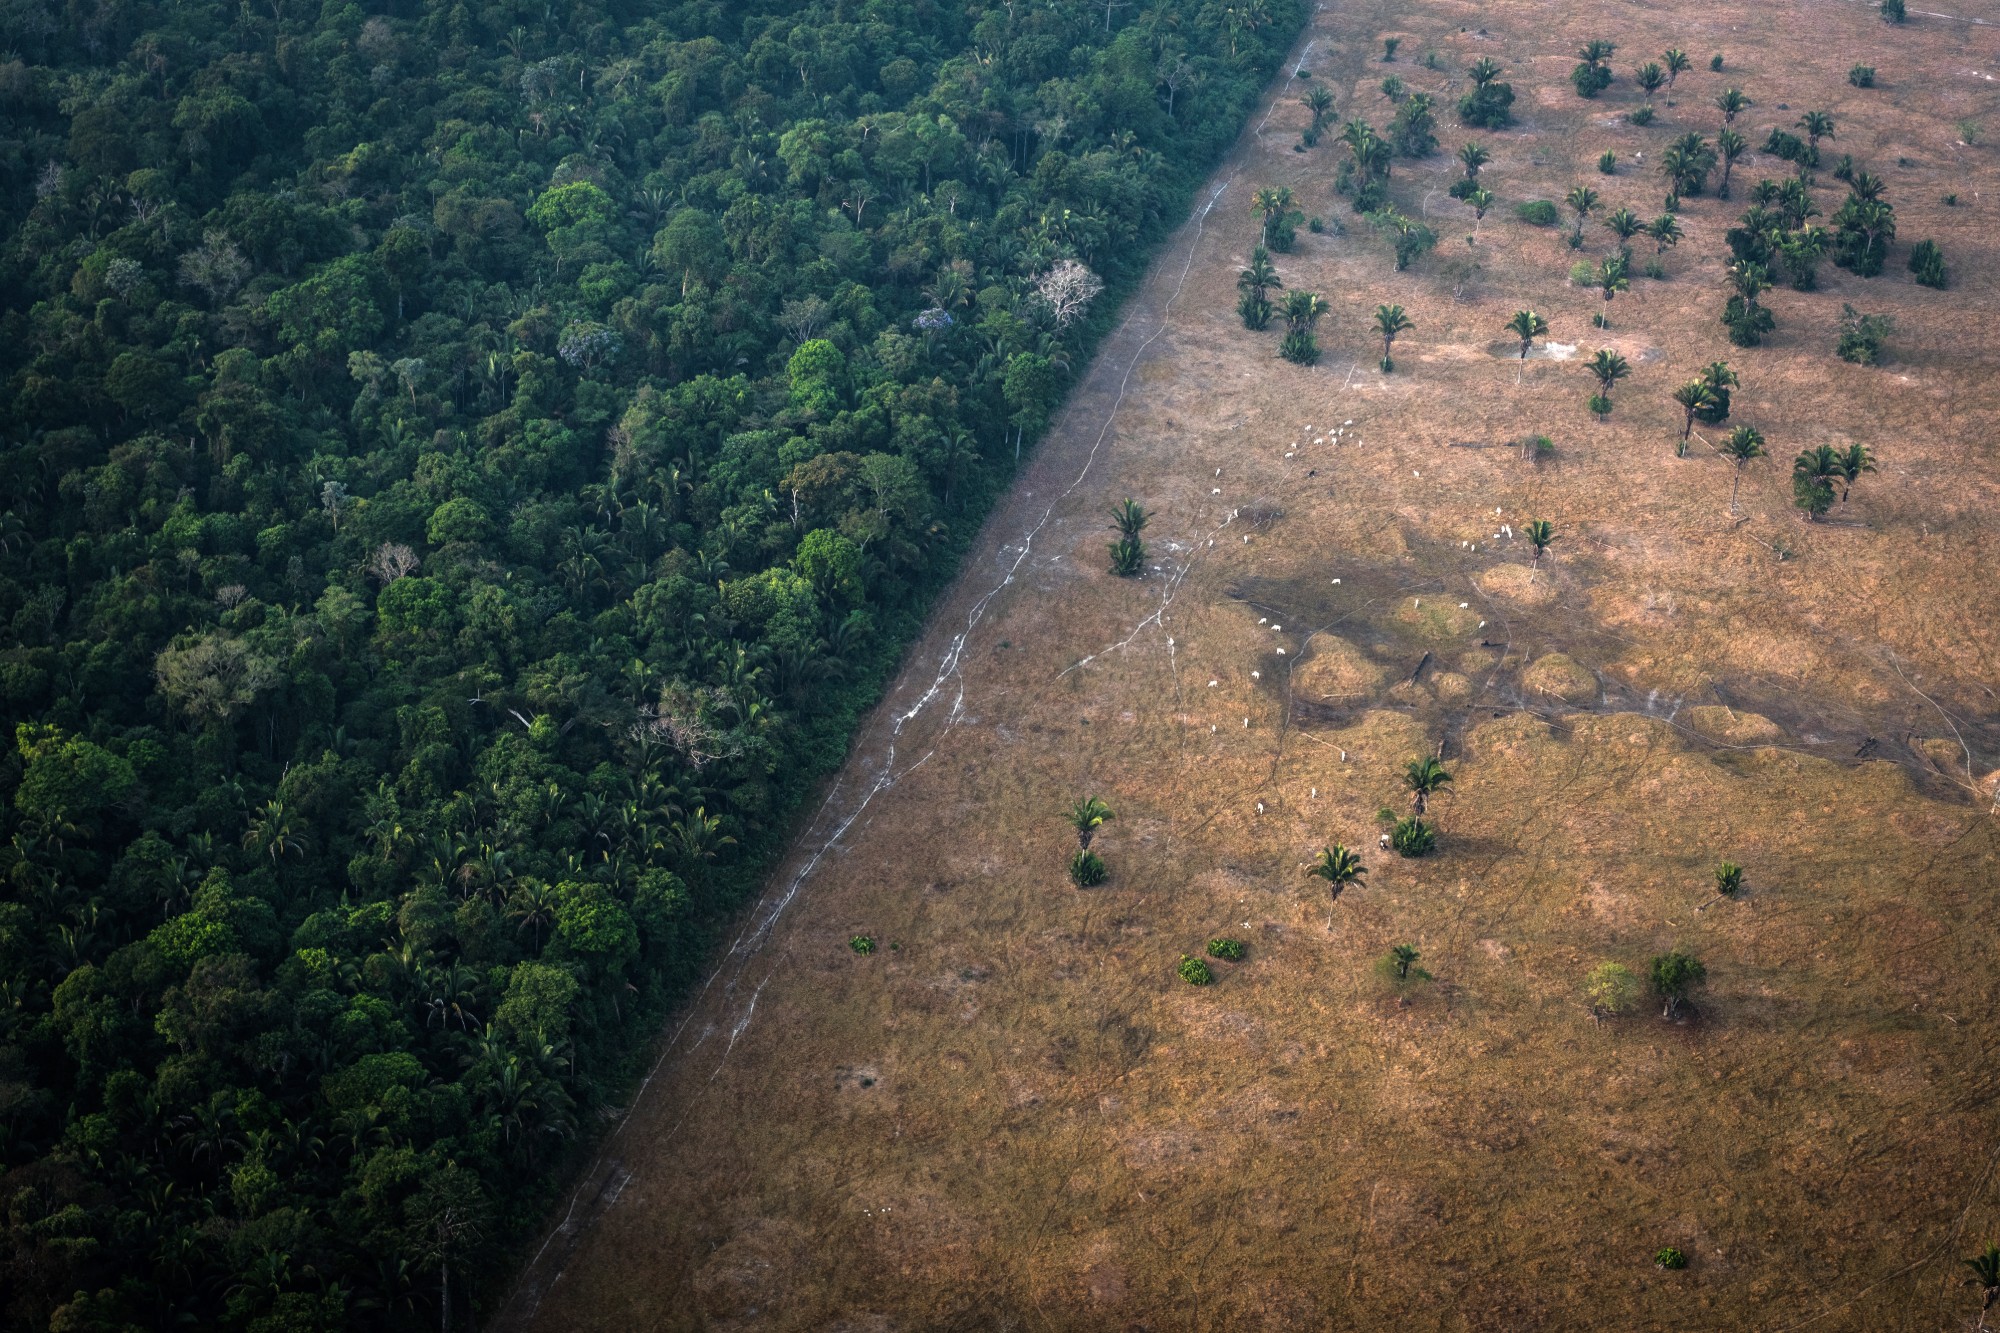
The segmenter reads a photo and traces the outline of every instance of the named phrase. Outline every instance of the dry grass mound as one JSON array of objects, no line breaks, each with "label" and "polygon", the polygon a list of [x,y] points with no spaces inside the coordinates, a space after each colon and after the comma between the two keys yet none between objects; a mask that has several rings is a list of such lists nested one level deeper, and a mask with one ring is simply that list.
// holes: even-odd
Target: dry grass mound
[{"label": "dry grass mound", "polygon": [[1530,665],[1523,675],[1522,683],[1529,692],[1566,703],[1580,704],[1589,702],[1597,697],[1599,690],[1597,678],[1592,672],[1567,655],[1558,652],[1545,654]]}]

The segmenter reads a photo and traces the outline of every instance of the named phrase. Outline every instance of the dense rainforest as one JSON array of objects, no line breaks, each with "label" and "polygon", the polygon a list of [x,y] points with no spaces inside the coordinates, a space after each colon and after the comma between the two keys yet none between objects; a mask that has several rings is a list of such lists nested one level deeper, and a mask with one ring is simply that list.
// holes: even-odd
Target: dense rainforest
[{"label": "dense rainforest", "polygon": [[1305,0],[324,0],[0,0],[0,795],[0,1323],[10,1329],[465,1327],[479,1320],[730,910],[756,885],[813,782],[831,768],[980,518],[1290,43]]}]

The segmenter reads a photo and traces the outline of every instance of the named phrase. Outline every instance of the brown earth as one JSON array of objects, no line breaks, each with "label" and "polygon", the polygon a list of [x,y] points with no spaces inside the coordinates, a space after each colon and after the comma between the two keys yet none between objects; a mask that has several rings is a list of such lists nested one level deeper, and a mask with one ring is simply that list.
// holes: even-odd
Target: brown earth
[{"label": "brown earth", "polygon": [[[1385,73],[1453,99],[1479,55],[1505,64],[1520,114],[1483,175],[1500,200],[1478,231],[1445,192],[1464,133],[1444,115],[1444,155],[1395,167],[1394,197],[1442,238],[1408,273],[1328,189],[1340,145],[1295,155],[1297,81],[1215,181],[1221,191],[1176,240],[974,556],[786,867],[663,1047],[662,1062],[519,1287],[503,1325],[544,1329],[1959,1329],[1977,1310],[1961,1259],[2000,1235],[1995,1045],[2000,869],[1990,776],[1999,754],[1994,312],[1996,155],[1955,128],[1994,112],[2000,29],[1920,14],[1892,29],[1861,4],[1664,3],[1587,9],[1424,0],[1323,9],[1301,57],[1352,114],[1386,124]],[[1839,118],[1837,144],[1887,180],[1900,234],[1885,275],[1866,282],[1826,265],[1820,292],[1772,292],[1778,333],[1753,351],[1722,337],[1722,232],[1745,202],[1688,199],[1666,282],[1638,277],[1599,332],[1560,235],[1515,222],[1511,206],[1583,183],[1651,217],[1663,183],[1630,163],[1689,127],[1715,133],[1714,93],[1736,84],[1753,97],[1746,138],[1821,106]],[[1282,182],[1347,234],[1302,234],[1280,271],[1331,300],[1318,368],[1291,367],[1233,317],[1234,277],[1253,239],[1249,193]],[[1585,971],[1677,947],[1709,968],[1690,1021],[1592,1020],[1579,994]],[[1775,458],[1749,467],[1733,514],[1730,470],[1703,442],[1679,459],[1673,386],[1716,358],[1742,372],[1733,420],[1759,426]],[[1788,458],[1801,447],[1856,439],[1881,457],[1829,525],[1804,525],[1789,507]],[[1414,862],[1375,851],[1377,809],[1400,806],[1402,765],[1439,749],[1457,779],[1435,802],[1440,851]],[[1096,842],[1113,874],[1098,890],[1069,886],[1063,807],[1094,792],[1118,811]],[[1152,575],[1126,582],[1104,572],[1108,509],[1128,494],[1152,508]],[[1631,66],[1677,44],[1697,60],[1650,129],[1627,126]],[[1897,318],[1888,365],[1852,367],[1830,355],[1842,302]],[[1612,344],[1635,363],[1608,422],[1589,415],[1580,359]],[[1362,846],[1371,873],[1333,905],[1302,867],[1328,841]],[[1578,44],[1617,41],[1617,86],[1585,103],[1565,83]],[[1502,323],[1526,304],[1548,317],[1558,355],[1508,360]],[[1417,323],[1382,376],[1367,323],[1377,302],[1402,303]],[[1174,965],[1220,935],[1248,944],[1204,989],[1181,983]],[[1532,665],[1561,654],[1595,682],[1563,703],[1532,692]],[[1903,257],[1924,236],[1945,246],[1954,288],[1914,287]],[[1376,960],[1408,942],[1433,980],[1396,994]],[[1725,857],[1747,868],[1743,895],[1715,900],[1709,873]],[[1519,529],[1535,517],[1559,529],[1537,571]],[[1742,188],[1784,165],[1754,154],[1737,166]],[[1540,464],[1513,446],[1539,432],[1557,444]],[[1875,90],[1846,83],[1855,62],[1878,67]],[[1653,1266],[1664,1245],[1687,1252],[1684,1272]]]}]

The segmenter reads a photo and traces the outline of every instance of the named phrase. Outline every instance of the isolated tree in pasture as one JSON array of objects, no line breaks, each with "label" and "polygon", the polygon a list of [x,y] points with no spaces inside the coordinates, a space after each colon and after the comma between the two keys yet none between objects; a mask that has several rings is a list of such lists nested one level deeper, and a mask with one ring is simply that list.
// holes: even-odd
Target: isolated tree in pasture
[{"label": "isolated tree in pasture", "polygon": [[1701,377],[1709,389],[1712,401],[1700,411],[1700,419],[1708,424],[1718,425],[1730,416],[1733,389],[1740,386],[1740,376],[1724,361],[1717,361],[1708,364],[1701,372]]},{"label": "isolated tree in pasture", "polygon": [[1598,396],[1608,402],[1609,396],[1616,383],[1629,376],[1631,369],[1627,358],[1612,349],[1599,349],[1585,366],[1596,380],[1598,387]]},{"label": "isolated tree in pasture", "polygon": [[1715,98],[1715,106],[1723,113],[1725,126],[1733,124],[1736,117],[1753,104],[1740,88],[1731,87],[1725,90]]},{"label": "isolated tree in pasture", "polygon": [[1671,214],[1663,214],[1655,218],[1646,228],[1648,236],[1656,241],[1656,255],[1662,255],[1666,248],[1677,245],[1683,234],[1676,218]]},{"label": "isolated tree in pasture", "polygon": [[1411,979],[1413,974],[1419,979],[1428,979],[1428,973],[1414,966],[1422,954],[1413,946],[1402,943],[1392,947],[1387,957],[1390,972],[1396,981],[1405,981]]},{"label": "isolated tree in pasture", "polygon": [[1667,81],[1667,75],[1658,63],[1648,61],[1636,69],[1634,77],[1635,82],[1650,99]]},{"label": "isolated tree in pasture", "polygon": [[1733,429],[1725,441],[1722,452],[1734,462],[1730,508],[1732,513],[1736,511],[1741,479],[1745,465],[1758,458],[1766,456],[1763,436],[1754,427],[1739,425]]},{"label": "isolated tree in pasture", "polygon": [[1467,142],[1456,154],[1457,160],[1464,166],[1464,179],[1471,181],[1477,179],[1481,168],[1491,161],[1491,153],[1477,142]]},{"label": "isolated tree in pasture", "polygon": [[1662,56],[1662,63],[1667,73],[1667,86],[1670,97],[1679,74],[1689,71],[1692,67],[1692,61],[1682,49],[1669,47]]},{"label": "isolated tree in pasture", "polygon": [[1621,207],[1605,218],[1605,225],[1618,237],[1620,244],[1620,252],[1629,264],[1631,254],[1630,242],[1633,236],[1645,230],[1645,223],[1628,208]]},{"label": "isolated tree in pasture", "polygon": [[1735,161],[1747,150],[1748,142],[1741,134],[1731,129],[1726,128],[1718,133],[1715,147],[1722,166],[1722,173],[1716,192],[1718,198],[1726,199],[1730,197],[1729,187]]},{"label": "isolated tree in pasture", "polygon": [[1834,117],[1830,112],[1819,110],[1804,112],[1795,125],[1806,133],[1808,145],[1808,156],[1811,164],[1816,165],[1818,161],[1818,147],[1821,140],[1836,138]]},{"label": "isolated tree in pasture", "polygon": [[1428,798],[1453,780],[1451,774],[1436,757],[1427,756],[1409,761],[1403,776],[1403,785],[1411,793],[1414,814],[1421,817],[1426,811]]},{"label": "isolated tree in pasture", "polygon": [[1605,311],[1596,318],[1600,328],[1608,328],[1608,313],[1610,304],[1617,292],[1629,290],[1629,259],[1623,254],[1606,256],[1600,263],[1594,281],[1601,292],[1605,303]]},{"label": "isolated tree in pasture", "polygon": [[1580,245],[1584,225],[1587,218],[1598,206],[1600,198],[1596,191],[1589,186],[1580,185],[1572,187],[1565,198],[1565,202],[1577,216],[1571,238],[1572,248]]},{"label": "isolated tree in pasture", "polygon": [[1713,878],[1716,891],[1719,897],[1732,898],[1742,891],[1744,883],[1744,870],[1739,864],[1725,860],[1718,863],[1713,872]]},{"label": "isolated tree in pasture", "polygon": [[[1327,882],[1331,902],[1336,902],[1347,887],[1360,885],[1368,872],[1356,852],[1339,843],[1322,848],[1314,863],[1305,871],[1307,877],[1318,878]],[[1329,930],[1333,923],[1329,917]]]},{"label": "isolated tree in pasture", "polygon": [[1066,821],[1076,833],[1080,849],[1088,849],[1095,835],[1103,825],[1115,819],[1115,814],[1107,804],[1096,796],[1089,796],[1077,800],[1065,814]]},{"label": "isolated tree in pasture", "polygon": [[1663,1003],[1662,1018],[1676,1019],[1691,992],[1703,984],[1706,974],[1704,965],[1696,958],[1676,950],[1653,958],[1648,967],[1653,992]]},{"label": "isolated tree in pasture", "polygon": [[1293,192],[1287,187],[1266,187],[1257,191],[1252,198],[1252,206],[1262,217],[1262,243],[1265,248],[1282,252],[1291,249],[1295,221]]},{"label": "isolated tree in pasture", "polygon": [[1684,447],[1691,435],[1692,427],[1698,414],[1714,401],[1714,394],[1704,379],[1695,379],[1685,383],[1674,390],[1672,394],[1673,400],[1684,410],[1684,422],[1681,442]]},{"label": "isolated tree in pasture", "polygon": [[1274,310],[1268,292],[1284,285],[1266,248],[1260,245],[1253,250],[1249,267],[1239,273],[1237,284],[1240,293],[1238,310],[1245,326],[1256,331],[1265,328]]},{"label": "isolated tree in pasture", "polygon": [[1534,548],[1531,570],[1538,569],[1539,562],[1546,550],[1557,538],[1557,533],[1552,523],[1546,520],[1536,519],[1529,522],[1522,531]]},{"label": "isolated tree in pasture", "polygon": [[1480,186],[1465,194],[1464,202],[1474,210],[1476,224],[1483,219],[1484,214],[1493,202],[1494,197],[1491,191]]},{"label": "isolated tree in pasture", "polygon": [[1490,58],[1481,57],[1466,71],[1474,86],[1457,103],[1457,113],[1462,123],[1479,128],[1500,129],[1511,123],[1511,106],[1515,97],[1511,85],[1498,79],[1503,67]]},{"label": "isolated tree in pasture", "polygon": [[1293,290],[1287,292],[1283,308],[1288,329],[1280,347],[1281,356],[1295,364],[1312,365],[1318,361],[1319,351],[1314,330],[1318,321],[1329,307],[1319,293]]},{"label": "isolated tree in pasture", "polygon": [[1770,311],[1759,303],[1759,296],[1770,287],[1768,272],[1763,265],[1740,260],[1729,266],[1727,273],[1734,290],[1727,302],[1720,321],[1728,328],[1731,341],[1739,346],[1756,346],[1775,326],[1775,320]]},{"label": "isolated tree in pasture", "polygon": [[1836,501],[1836,481],[1845,478],[1844,460],[1840,452],[1829,445],[1822,444],[1795,456],[1793,471],[1794,505],[1801,510],[1808,522],[1820,522]]},{"label": "isolated tree in pasture", "polygon": [[2000,1244],[1990,1243],[1982,1253],[1963,1260],[1964,1265],[1972,1271],[1972,1276],[1966,1279],[1966,1284],[1974,1287],[1980,1292],[1982,1300],[1978,1328],[1983,1331],[1986,1327],[1986,1315],[2000,1299]]},{"label": "isolated tree in pasture", "polygon": [[1640,981],[1627,967],[1614,962],[1605,962],[1592,969],[1585,979],[1584,992],[1593,1018],[1597,1021],[1630,1013],[1637,1005],[1641,992]]},{"label": "isolated tree in pasture", "polygon": [[1840,502],[1845,505],[1852,485],[1864,473],[1876,471],[1875,463],[1871,452],[1866,445],[1860,442],[1853,442],[1839,456],[1839,470],[1841,491]]},{"label": "isolated tree in pasture", "polygon": [[1393,343],[1399,335],[1413,328],[1415,323],[1406,316],[1403,306],[1383,304],[1378,306],[1374,314],[1374,330],[1383,340],[1383,352],[1379,368],[1385,373],[1393,372],[1392,353]]},{"label": "isolated tree in pasture", "polygon": [[1549,327],[1544,318],[1531,309],[1516,311],[1505,326],[1518,339],[1520,347],[1520,359],[1525,361],[1535,338],[1545,335]]},{"label": "isolated tree in pasture", "polygon": [[1330,115],[1335,100],[1331,91],[1321,85],[1315,84],[1300,100],[1312,115],[1310,133],[1315,136],[1321,131]]},{"label": "isolated tree in pasture", "polygon": [[1580,62],[1572,71],[1570,80],[1578,96],[1587,99],[1593,99],[1612,82],[1613,76],[1608,63],[1616,48],[1614,44],[1600,40],[1594,40],[1585,44],[1578,52]]}]

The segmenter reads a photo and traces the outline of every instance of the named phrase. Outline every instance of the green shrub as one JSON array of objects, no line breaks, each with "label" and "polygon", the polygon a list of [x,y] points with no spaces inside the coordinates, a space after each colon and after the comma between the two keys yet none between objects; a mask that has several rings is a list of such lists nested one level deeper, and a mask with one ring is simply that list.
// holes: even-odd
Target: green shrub
[{"label": "green shrub", "polygon": [[1597,269],[1594,264],[1588,261],[1578,261],[1571,266],[1568,275],[1568,279],[1571,285],[1581,287],[1594,287]]},{"label": "green shrub", "polygon": [[1914,247],[1908,264],[1918,284],[1938,289],[1945,289],[1948,285],[1949,275],[1941,249],[1934,240],[1923,240]]},{"label": "green shrub", "polygon": [[1416,965],[1421,953],[1413,946],[1400,943],[1394,947],[1376,963],[1376,972],[1398,990],[1431,980],[1431,973]]},{"label": "green shrub", "polygon": [[1602,174],[1611,175],[1615,174],[1617,162],[1617,155],[1615,150],[1605,150],[1598,159],[1598,169]]},{"label": "green shrub", "polygon": [[854,935],[848,942],[850,949],[858,955],[871,955],[876,950],[876,941],[869,935]]},{"label": "green shrub", "polygon": [[1907,14],[1905,0],[1881,0],[1879,11],[1884,21],[1902,25],[1906,20]]},{"label": "green shrub", "polygon": [[1245,945],[1240,941],[1228,938],[1216,938],[1208,941],[1206,948],[1207,954],[1211,957],[1232,961],[1240,961],[1245,955]]},{"label": "green shrub", "polygon": [[1654,106],[1648,102],[1627,114],[1626,119],[1632,126],[1643,127],[1649,125],[1655,117],[1656,113]]},{"label": "green shrub", "polygon": [[1612,401],[1609,397],[1602,394],[1594,394],[1589,397],[1588,406],[1590,411],[1602,418],[1608,417],[1612,409]]},{"label": "green shrub", "polygon": [[1214,974],[1207,964],[1201,960],[1184,954],[1178,965],[1177,972],[1182,980],[1193,986],[1206,986],[1213,982]]},{"label": "green shrub", "polygon": [[1323,218],[1317,215],[1310,218],[1308,224],[1309,231],[1314,234],[1322,234],[1325,230],[1325,223]]},{"label": "green shrub", "polygon": [[1545,200],[1530,200],[1516,206],[1515,213],[1518,219],[1528,224],[1547,227],[1555,225],[1559,218],[1557,207],[1553,202]]},{"label": "green shrub", "polygon": [[1862,365],[1874,365],[1879,362],[1884,342],[1895,326],[1891,316],[1862,314],[1849,305],[1843,304],[1837,354],[1843,360]]},{"label": "green shrub", "polygon": [[1681,1270],[1687,1266],[1687,1258],[1683,1251],[1676,1247],[1668,1246],[1655,1251],[1654,1262],[1660,1268],[1666,1270]]},{"label": "green shrub", "polygon": [[1435,849],[1437,839],[1434,826],[1420,818],[1399,818],[1391,834],[1392,847],[1404,858],[1417,858],[1427,855]]},{"label": "green shrub", "polygon": [[[1719,72],[1724,68],[1724,58],[1721,53],[1717,53],[1711,56],[1709,64],[1710,71]],[[1896,0],[1899,5],[1901,0]]]},{"label": "green shrub", "polygon": [[1657,257],[1646,260],[1643,264],[1641,272],[1648,278],[1659,280],[1667,279],[1668,273],[1663,263]]},{"label": "green shrub", "polygon": [[1111,572],[1120,577],[1133,577],[1142,572],[1145,555],[1143,544],[1137,539],[1127,536],[1109,545]]},{"label": "green shrub", "polygon": [[1302,365],[1313,365],[1318,361],[1320,354],[1315,335],[1308,330],[1298,330],[1287,333],[1281,343],[1280,354],[1285,360]]},{"label": "green shrub", "polygon": [[1848,74],[1848,80],[1850,84],[1858,88],[1871,88],[1875,86],[1876,69],[1872,66],[1857,64],[1851,68]]},{"label": "green shrub", "polygon": [[1069,858],[1068,873],[1073,883],[1080,888],[1094,887],[1105,882],[1108,877],[1108,868],[1098,853],[1085,849],[1080,849]]}]

